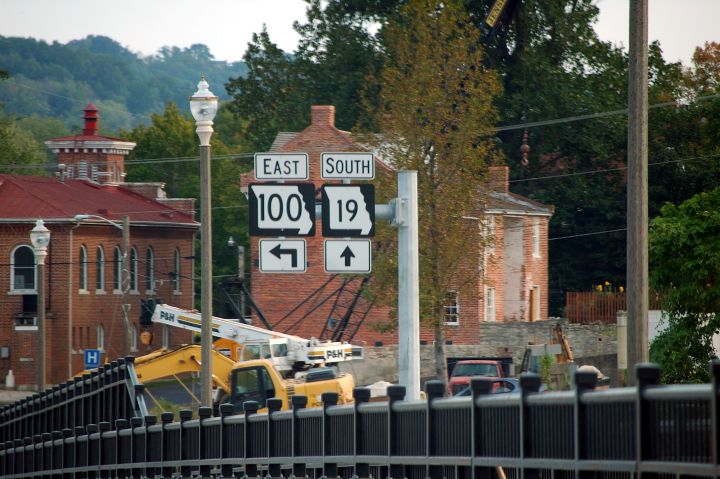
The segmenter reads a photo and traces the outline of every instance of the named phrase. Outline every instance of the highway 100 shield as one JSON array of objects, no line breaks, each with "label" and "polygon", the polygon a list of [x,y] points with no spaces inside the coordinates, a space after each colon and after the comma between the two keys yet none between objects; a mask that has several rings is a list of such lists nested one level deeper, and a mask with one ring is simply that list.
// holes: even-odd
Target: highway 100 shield
[{"label": "highway 100 shield", "polygon": [[289,184],[263,183],[249,184],[248,196],[249,202],[249,232],[251,236],[315,236],[315,186],[311,183]]}]

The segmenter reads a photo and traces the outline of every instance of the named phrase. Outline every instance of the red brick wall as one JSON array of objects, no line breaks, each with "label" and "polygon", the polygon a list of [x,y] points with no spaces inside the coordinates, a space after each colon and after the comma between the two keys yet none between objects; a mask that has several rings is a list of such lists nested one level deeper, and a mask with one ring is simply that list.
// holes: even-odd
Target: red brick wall
[{"label": "red brick wall", "polygon": [[[83,368],[83,349],[94,349],[97,345],[97,326],[102,323],[105,333],[105,357],[112,359],[123,355],[122,295],[113,291],[113,248],[121,244],[119,231],[110,225],[96,226],[83,225],[72,230],[72,248],[70,248],[71,224],[45,223],[52,233],[49,252],[46,262],[46,303],[47,383],[63,382],[68,376],[68,348],[72,342],[72,371],[77,372]],[[37,331],[15,331],[15,317],[22,309],[22,296],[10,293],[10,257],[15,245],[29,244],[29,233],[33,224],[0,224],[0,346],[10,346],[10,359],[0,359],[0,380],[12,369],[18,385],[35,385],[37,376],[36,369],[38,339]],[[165,281],[157,288],[156,295],[172,305],[187,308],[192,307],[192,260],[181,259],[181,295],[173,294],[173,285],[167,273],[174,270],[173,254],[176,247],[180,248],[182,258],[193,255],[193,230],[131,226],[131,244],[138,250],[138,292],[130,295],[131,308],[128,316],[139,332],[140,299],[148,297],[145,282],[146,267],[145,256],[148,247],[152,246],[154,253],[155,277]],[[105,249],[105,293],[96,291],[96,248],[100,245]],[[79,292],[79,249],[83,244],[88,250],[87,285],[87,292]],[[130,354],[136,355],[161,346],[162,332],[157,326],[153,332],[155,339],[149,348],[143,347],[138,340],[139,351]],[[189,333],[179,330],[170,332],[171,346],[191,341]],[[72,327],[68,316],[72,307]]]},{"label": "red brick wall", "polygon": [[[120,173],[124,172],[124,162],[125,156],[120,154],[110,154],[98,152],[94,153],[90,152],[86,153],[78,152],[60,152],[56,154],[56,164],[64,164],[67,166],[73,166],[73,178],[78,178],[78,162],[84,159],[87,163],[87,170],[88,178],[92,178],[91,171],[91,164],[97,164],[99,172],[113,172],[113,165],[116,165],[116,170]],[[107,177],[101,176],[98,181],[102,182],[113,181],[113,177]]]}]

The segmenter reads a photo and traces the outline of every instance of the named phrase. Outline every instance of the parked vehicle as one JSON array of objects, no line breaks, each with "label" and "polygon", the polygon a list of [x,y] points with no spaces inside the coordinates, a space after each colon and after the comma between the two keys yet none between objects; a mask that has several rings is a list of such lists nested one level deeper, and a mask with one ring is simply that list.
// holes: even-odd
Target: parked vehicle
[{"label": "parked vehicle", "polygon": [[499,361],[491,360],[461,360],[456,363],[453,369],[450,377],[449,386],[450,394],[455,396],[459,392],[468,387],[472,376],[479,376],[497,379],[504,378],[505,374],[502,365]]},{"label": "parked vehicle", "polygon": [[[520,388],[520,385],[518,380],[514,378],[500,378],[493,381],[493,385],[492,394],[497,394],[519,392]],[[459,390],[454,396],[469,396],[472,394],[469,384]],[[544,384],[541,390],[544,390]]]}]

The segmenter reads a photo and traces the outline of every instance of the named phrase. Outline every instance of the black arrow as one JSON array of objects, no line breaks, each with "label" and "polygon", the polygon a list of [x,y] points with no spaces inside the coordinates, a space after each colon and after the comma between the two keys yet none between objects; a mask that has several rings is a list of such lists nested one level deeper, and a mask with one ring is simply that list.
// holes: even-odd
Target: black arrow
[{"label": "black arrow", "polygon": [[279,259],[281,259],[281,255],[287,254],[291,254],[291,267],[297,267],[297,256],[298,252],[297,249],[282,249],[280,244],[277,244],[274,248],[269,251]]},{"label": "black arrow", "polygon": [[355,256],[351,249],[347,245],[346,247],[340,256],[345,259],[345,266],[350,268],[351,264],[351,258],[354,258]]}]

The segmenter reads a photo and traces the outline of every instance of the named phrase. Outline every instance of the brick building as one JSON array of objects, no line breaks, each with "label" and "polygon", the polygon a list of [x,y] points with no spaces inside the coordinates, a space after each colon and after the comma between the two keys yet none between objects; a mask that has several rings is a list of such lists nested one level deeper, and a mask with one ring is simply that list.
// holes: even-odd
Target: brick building
[{"label": "brick building", "polygon": [[[97,129],[97,109],[90,103],[85,111],[85,127],[81,135],[53,139],[46,142],[59,161],[57,178],[0,175],[0,276],[0,379],[12,369],[18,386],[32,388],[37,382],[38,337],[36,321],[37,309],[37,271],[29,234],[37,219],[43,219],[51,234],[45,270],[46,286],[46,383],[54,384],[83,369],[84,349],[101,349],[105,358],[112,359],[128,354],[138,355],[147,350],[189,342],[189,333],[182,331],[170,331],[154,326],[152,343],[144,346],[140,340],[140,299],[155,297],[180,307],[193,308],[193,244],[198,225],[193,216],[194,200],[166,198],[161,183],[124,183],[124,158],[135,145],[123,140],[99,135]],[[131,324],[131,352],[124,351],[123,296],[121,285],[122,219],[129,216],[130,226],[128,318]],[[74,219],[77,214],[96,215],[80,221]]]},{"label": "brick building", "polygon": [[[548,224],[554,209],[509,192],[508,167],[492,167],[489,190],[483,192],[486,202],[484,210],[478,212],[477,245],[482,245],[482,234],[488,239],[486,248],[469,251],[465,262],[458,270],[459,277],[477,277],[472,287],[462,294],[448,291],[446,309],[446,338],[454,344],[475,344],[479,342],[480,321],[531,321],[547,319],[548,258],[547,238]],[[396,343],[396,337],[377,328],[378,324],[388,324],[388,308],[375,307],[359,294],[363,280],[349,281],[341,276],[328,274],[324,270],[322,229],[318,218],[317,236],[307,238],[307,272],[303,274],[282,274],[260,273],[258,269],[258,239],[252,237],[250,247],[252,289],[254,299],[264,314],[277,330],[307,337],[337,338],[337,330],[351,305],[353,310],[341,339],[378,346]],[[312,123],[300,133],[284,132],[279,134],[270,150],[277,152],[301,152],[309,154],[309,180],[317,187],[324,183],[320,176],[320,154],[329,151],[365,151],[363,147],[353,143],[351,133],[334,128],[334,106],[312,106]],[[433,338],[431,331],[421,331],[421,340],[430,344]],[[254,177],[252,171],[240,179],[244,188]],[[376,158],[377,171],[389,171],[385,163]]]}]

